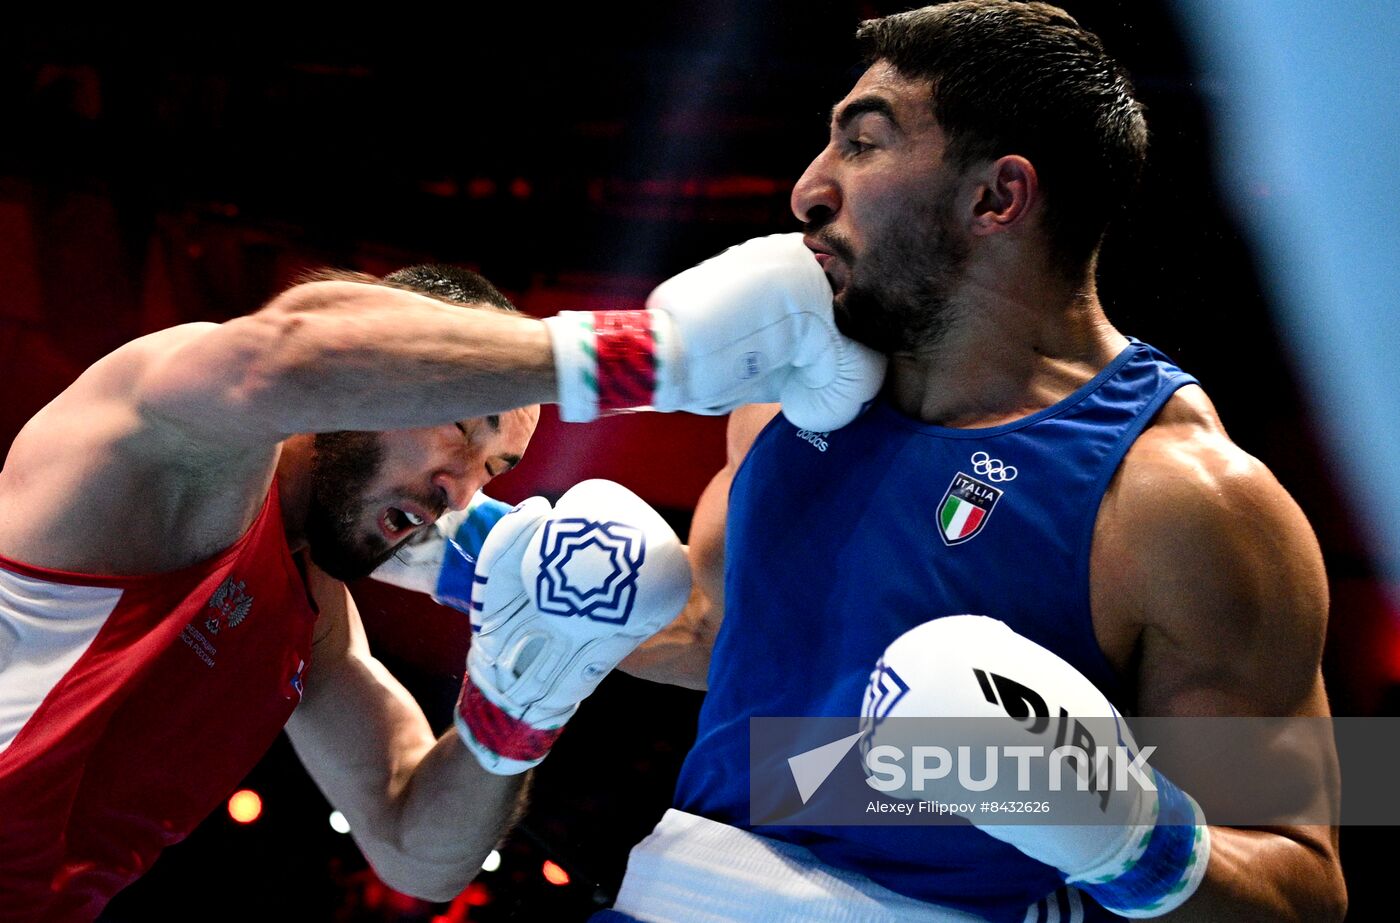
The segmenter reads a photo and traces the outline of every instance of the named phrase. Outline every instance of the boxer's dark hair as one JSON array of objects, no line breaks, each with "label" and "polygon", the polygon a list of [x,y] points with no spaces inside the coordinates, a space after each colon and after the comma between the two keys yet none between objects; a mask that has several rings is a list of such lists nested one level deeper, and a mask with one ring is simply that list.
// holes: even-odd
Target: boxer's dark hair
[{"label": "boxer's dark hair", "polygon": [[959,169],[1012,153],[1026,157],[1035,166],[1046,201],[1044,224],[1054,264],[1070,275],[1081,271],[1094,254],[1111,220],[1128,206],[1142,173],[1148,140],[1146,122],[1128,75],[1104,50],[1098,38],[1061,9],[1045,3],[1002,0],[962,0],[862,22],[855,40],[867,65],[886,60],[904,77],[932,81],[932,111],[950,141],[945,157]]},{"label": "boxer's dark hair", "polygon": [[447,301],[465,304],[488,304],[506,311],[518,313],[518,309],[505,296],[480,274],[462,267],[449,265],[421,264],[400,269],[384,277],[382,283],[414,291]]},{"label": "boxer's dark hair", "polygon": [[432,264],[420,264],[401,269],[391,273],[381,279],[365,273],[334,269],[318,269],[303,273],[295,280],[297,284],[322,281],[354,282],[364,284],[381,284],[426,295],[442,301],[473,306],[488,305],[507,312],[520,312],[505,296],[480,274],[459,266]]}]

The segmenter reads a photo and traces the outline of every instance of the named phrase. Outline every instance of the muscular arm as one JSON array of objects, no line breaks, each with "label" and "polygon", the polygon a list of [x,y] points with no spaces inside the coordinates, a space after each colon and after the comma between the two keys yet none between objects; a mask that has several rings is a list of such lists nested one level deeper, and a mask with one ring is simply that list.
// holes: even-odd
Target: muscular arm
[{"label": "muscular arm", "polygon": [[639,647],[619,664],[622,670],[640,678],[702,690],[706,688],[711,651],[723,617],[725,527],[729,489],[734,476],[759,433],[779,411],[778,404],[749,405],[731,413],[727,429],[727,464],[714,476],[699,498],[691,525],[688,550],[693,574],[692,595],[680,615],[666,628]]},{"label": "muscular arm", "polygon": [[296,433],[342,430],[390,430],[440,424],[551,400],[556,396],[550,339],[542,322],[488,308],[463,308],[400,289],[352,281],[318,281],[292,287],[256,313],[208,328],[152,362],[141,378],[136,396],[145,413],[216,442],[275,442]]},{"label": "muscular arm", "polygon": [[[17,437],[0,474],[0,551],[33,564],[98,573],[135,573],[179,568],[228,546],[250,523],[270,485],[281,440],[294,433],[344,429],[387,430],[446,423],[553,399],[554,373],[549,337],[539,321],[490,309],[453,306],[404,290],[359,282],[327,281],[294,286],[257,313],[221,324],[186,324],[137,339],[102,359],[34,417]],[[124,522],[131,533],[165,536],[162,543],[128,543],[117,549],[91,522]]]},{"label": "muscular arm", "polygon": [[522,776],[498,776],[483,770],[452,730],[435,739],[417,703],[369,652],[360,619],[344,585],[311,568],[311,586],[322,610],[304,697],[287,726],[292,743],[317,785],[350,823],[352,835],[379,876],[393,888],[430,900],[450,900],[479,872],[483,859],[517,817],[523,799]]},{"label": "muscular arm", "polygon": [[[1175,397],[1160,421],[1136,443],[1104,500],[1095,537],[1092,586],[1095,623],[1110,657],[1125,662],[1129,637],[1137,657],[1137,703],[1140,714],[1152,716],[1328,716],[1320,669],[1327,611],[1326,581],[1318,545],[1301,511],[1268,471],[1228,440],[1203,395],[1196,391]],[[1207,876],[1194,897],[1166,919],[1185,921],[1340,921],[1346,904],[1335,830],[1326,827],[1296,826],[1246,830],[1212,826],[1212,850]],[[1290,757],[1320,763],[1307,768],[1325,790],[1336,777],[1335,753],[1322,758],[1296,753]]]}]

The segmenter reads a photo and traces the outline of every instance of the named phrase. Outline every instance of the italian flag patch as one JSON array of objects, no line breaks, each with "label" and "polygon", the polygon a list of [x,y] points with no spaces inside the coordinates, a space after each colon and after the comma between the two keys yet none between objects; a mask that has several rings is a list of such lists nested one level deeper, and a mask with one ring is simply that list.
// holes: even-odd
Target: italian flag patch
[{"label": "italian flag patch", "polygon": [[954,477],[943,499],[939,512],[939,532],[945,543],[951,546],[967,541],[976,536],[986,524],[1002,491],[959,471]]}]

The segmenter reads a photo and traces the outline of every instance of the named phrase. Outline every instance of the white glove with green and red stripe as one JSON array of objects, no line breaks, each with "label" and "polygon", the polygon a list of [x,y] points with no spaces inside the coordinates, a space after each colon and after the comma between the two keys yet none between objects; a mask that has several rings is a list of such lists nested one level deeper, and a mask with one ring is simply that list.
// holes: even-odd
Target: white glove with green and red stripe
[{"label": "white glove with green and red stripe", "polygon": [[634,408],[722,415],[743,404],[781,401],[784,415],[798,428],[831,431],[852,421],[883,384],[885,357],[843,336],[834,325],[831,285],[798,233],[762,237],[737,245],[661,284],[649,297],[645,311],[563,312],[545,321],[550,331],[559,383],[561,419],[580,423],[611,411]]},{"label": "white glove with green and red stripe", "polygon": [[525,771],[541,761],[581,702],[627,654],[678,616],[689,595],[691,584],[688,556],[678,538],[657,512],[626,488],[607,480],[584,481],[563,495],[553,510],[543,497],[526,500],[493,525],[476,561],[470,608],[473,636],[455,722],[463,741],[487,770],[502,775]]}]

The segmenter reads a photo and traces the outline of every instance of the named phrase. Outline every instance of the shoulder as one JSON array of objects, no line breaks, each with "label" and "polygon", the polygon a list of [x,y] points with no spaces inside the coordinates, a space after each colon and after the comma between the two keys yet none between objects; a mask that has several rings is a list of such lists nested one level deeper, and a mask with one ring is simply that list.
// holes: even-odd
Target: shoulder
[{"label": "shoulder", "polygon": [[79,377],[74,386],[87,386],[94,390],[103,390],[122,393],[139,386],[142,374],[151,366],[164,360],[189,344],[219,329],[221,325],[209,321],[179,325],[143,335],[126,343],[93,364]]},{"label": "shoulder", "polygon": [[[124,344],[98,360],[86,369],[44,409],[64,411],[78,405],[86,410],[96,402],[110,404],[133,401],[147,372],[187,345],[218,329],[220,325],[212,323],[191,323],[168,328],[141,336]],[[42,413],[34,419],[43,420]]]},{"label": "shoulder", "polygon": [[1231,441],[1205,392],[1193,384],[1176,393],[1130,449],[1106,492],[1100,514],[1100,525],[1129,531],[1141,540],[1132,544],[1147,557],[1193,560],[1231,550],[1259,554],[1299,551],[1259,541],[1263,534],[1282,534],[1316,549],[1311,532],[1293,500],[1264,464]]},{"label": "shoulder", "polygon": [[79,458],[95,454],[106,456],[114,452],[139,453],[159,436],[148,431],[156,428],[143,414],[138,398],[143,378],[153,366],[218,325],[210,324],[188,324],[153,333],[128,342],[92,365],[26,423],[14,440],[5,470],[12,477],[34,464],[44,471],[56,460]]},{"label": "shoulder", "polygon": [[1110,657],[1122,663],[1129,638],[1139,657],[1151,650],[1175,653],[1206,670],[1256,675],[1270,661],[1286,675],[1288,664],[1296,664],[1299,687],[1275,690],[1281,703],[1301,694],[1320,656],[1327,611],[1326,579],[1319,547],[1304,514],[1267,467],[1231,441],[1203,390],[1191,385],[1177,393],[1129,451],[1103,499],[1095,531],[1091,583],[1095,625]]},{"label": "shoulder", "polygon": [[[276,445],[238,453],[203,443],[142,407],[143,379],[168,358],[216,328],[215,324],[190,324],[165,330],[131,341],[97,362],[27,422],[12,444],[0,478],[0,495],[10,516],[0,520],[0,546],[18,558],[65,569],[136,573],[182,566],[226,546],[246,529],[265,495],[279,451]],[[90,523],[123,521],[134,535],[162,535],[162,542],[131,541],[113,548],[104,530],[93,529]]]}]

